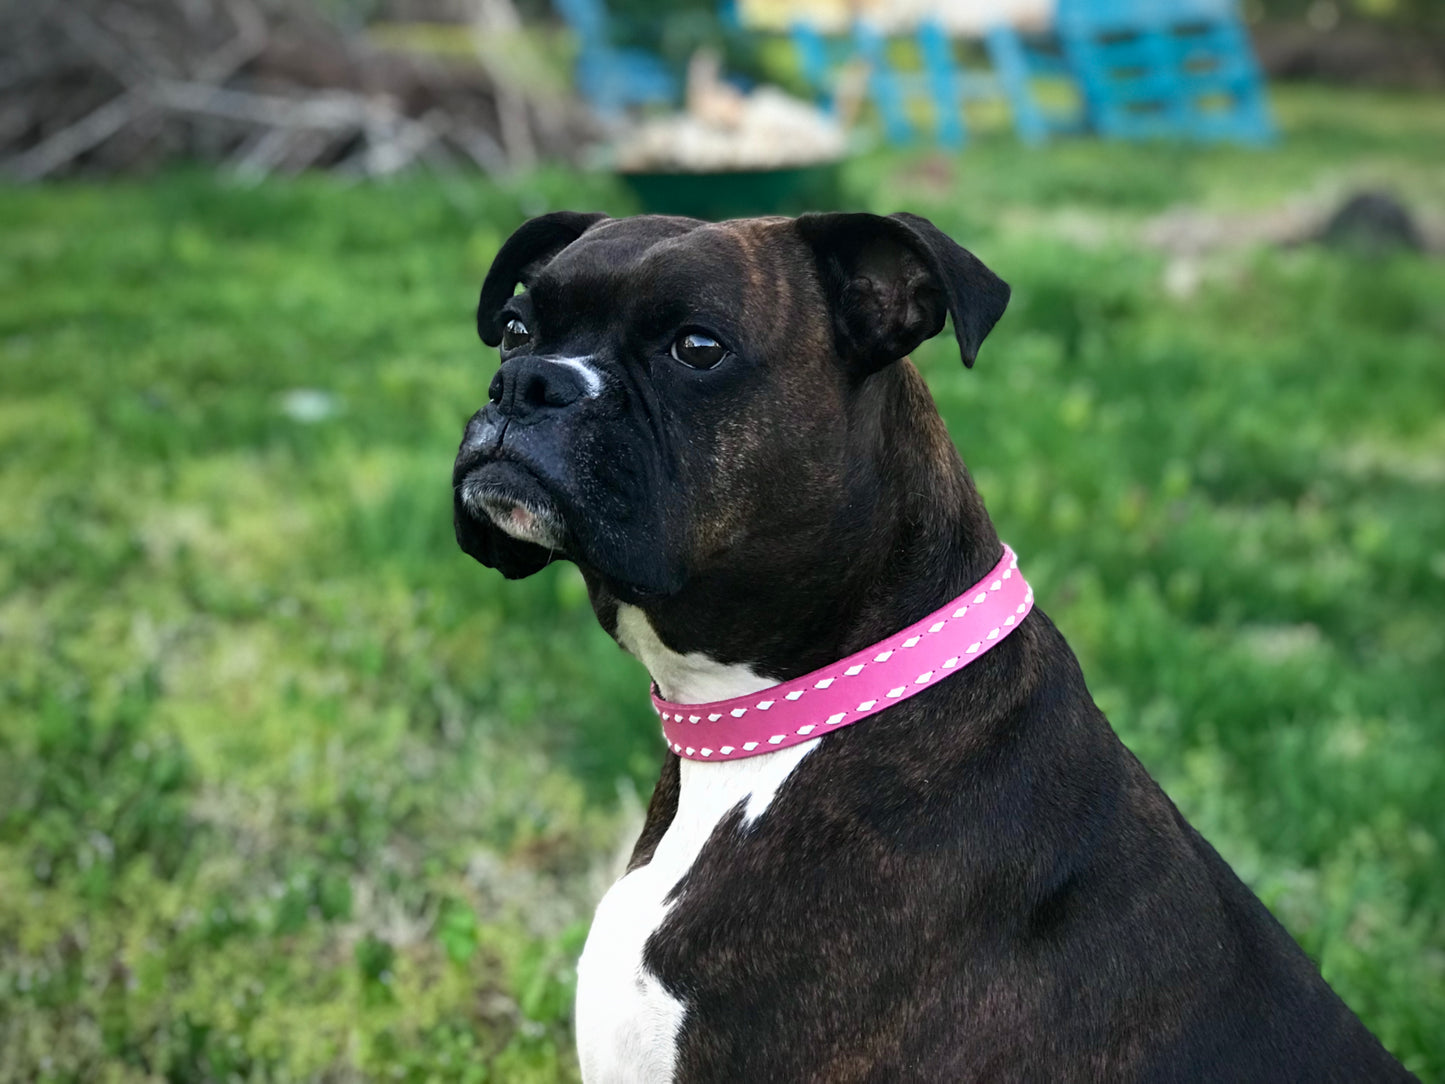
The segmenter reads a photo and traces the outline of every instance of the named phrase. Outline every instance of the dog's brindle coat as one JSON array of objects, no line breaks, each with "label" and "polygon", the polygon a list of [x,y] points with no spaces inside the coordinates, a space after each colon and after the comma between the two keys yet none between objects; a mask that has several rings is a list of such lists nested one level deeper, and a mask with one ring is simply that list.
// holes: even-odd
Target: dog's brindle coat
[{"label": "dog's brindle coat", "polygon": [[[1095,707],[1071,650],[1038,606],[1012,635],[970,668],[862,723],[822,738],[791,770],[761,817],[752,821],[742,803],[722,817],[668,897],[665,918],[646,940],[642,964],[686,1013],[663,1062],[678,1081],[1363,1081],[1411,1079],[1322,980],[1312,962],[1163,794]],[[970,254],[916,216],[822,215],[709,224],[667,216],[620,220],[563,212],[528,221],[503,247],[481,290],[480,337],[504,352],[489,404],[470,421],[455,467],[455,526],[462,549],[512,578],[535,572],[556,554],[580,566],[601,625],[617,637],[619,606],[634,607],[670,651],[784,681],[851,653],[922,617],[971,585],[998,561],[1001,544],[908,352],[951,319],[966,363],[1004,309],[1009,289]],[[668,752],[630,868],[646,866],[679,808],[680,760]]]}]

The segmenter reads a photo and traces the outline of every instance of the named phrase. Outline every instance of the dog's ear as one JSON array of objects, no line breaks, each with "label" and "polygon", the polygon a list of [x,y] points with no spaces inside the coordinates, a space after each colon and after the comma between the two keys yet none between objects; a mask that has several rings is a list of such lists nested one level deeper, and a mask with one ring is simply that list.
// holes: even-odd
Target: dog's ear
[{"label": "dog's ear", "polygon": [[528,285],[540,267],[592,226],[608,217],[604,214],[559,211],[532,218],[519,227],[501,247],[483,283],[477,311],[478,335],[487,346],[497,346],[501,342],[502,328],[498,318],[500,309],[512,295],[518,282]]},{"label": "dog's ear", "polygon": [[832,314],[839,352],[865,375],[901,358],[943,329],[945,316],[951,316],[964,365],[971,367],[983,340],[1002,315],[1010,295],[1010,287],[970,253],[921,216],[905,213],[883,216],[864,213],[815,213],[800,216],[796,221],[799,232],[812,249]]}]

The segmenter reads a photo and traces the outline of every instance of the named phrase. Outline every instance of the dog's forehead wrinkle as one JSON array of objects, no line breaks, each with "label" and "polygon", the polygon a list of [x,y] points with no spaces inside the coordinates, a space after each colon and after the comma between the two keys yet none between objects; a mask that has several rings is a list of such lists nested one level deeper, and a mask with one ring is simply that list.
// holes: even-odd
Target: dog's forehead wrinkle
[{"label": "dog's forehead wrinkle", "polygon": [[625,291],[634,286],[638,275],[647,273],[642,265],[652,251],[675,244],[703,224],[694,220],[661,216],[649,216],[644,218],[612,220],[591,229],[577,241],[562,250],[535,273],[528,291],[549,301],[564,298],[572,300],[619,288]]},{"label": "dog's forehead wrinkle", "polygon": [[672,297],[680,295],[705,304],[720,304],[734,299],[739,292],[734,280],[740,259],[735,235],[715,228],[666,239],[657,243],[641,254],[634,269],[647,287],[662,290]]},{"label": "dog's forehead wrinkle", "polygon": [[747,228],[746,223],[740,223],[727,230],[727,234],[735,245],[738,253],[741,270],[747,286],[746,297],[750,300],[765,288],[767,279],[759,249],[759,239],[754,230]]},{"label": "dog's forehead wrinkle", "polygon": [[563,324],[576,342],[611,340],[620,360],[626,360],[629,340],[646,341],[659,334],[674,331],[696,319],[713,331],[739,336],[745,331],[752,306],[745,305],[739,282],[730,269],[698,258],[696,253],[654,252],[630,264],[590,266],[585,273],[558,280],[540,279],[531,292],[537,298],[538,326],[545,335],[556,324]]},{"label": "dog's forehead wrinkle", "polygon": [[589,266],[634,267],[652,252],[685,246],[689,238],[710,228],[711,224],[691,219],[662,216],[643,216],[638,218],[613,220],[589,231],[577,242],[565,249],[548,265],[547,272],[557,274],[574,274],[579,267]]},{"label": "dog's forehead wrinkle", "polygon": [[589,229],[569,248],[581,251],[601,245],[615,246],[644,247],[669,238],[690,233],[709,224],[701,220],[679,216],[657,215],[644,215],[624,218],[609,219]]},{"label": "dog's forehead wrinkle", "polygon": [[[730,223],[733,237],[741,252],[747,288],[744,292],[744,304],[749,320],[771,330],[779,347],[793,338],[793,350],[789,356],[797,356],[797,335],[807,333],[808,328],[799,326],[799,317],[818,307],[796,303],[796,286],[816,277],[811,260],[796,239],[789,218],[765,218]],[[819,289],[815,300],[821,304],[822,295]]]}]

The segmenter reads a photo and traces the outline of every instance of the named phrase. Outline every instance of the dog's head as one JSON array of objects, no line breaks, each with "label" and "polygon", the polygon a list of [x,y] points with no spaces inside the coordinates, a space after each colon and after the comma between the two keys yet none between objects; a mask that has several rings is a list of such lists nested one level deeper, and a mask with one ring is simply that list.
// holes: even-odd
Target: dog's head
[{"label": "dog's head", "polygon": [[913,215],[820,214],[719,223],[660,216],[615,219],[561,211],[528,221],[503,245],[483,284],[477,317],[481,339],[502,351],[487,403],[469,422],[454,466],[455,528],[462,549],[512,579],[534,573],[555,556],[571,559],[618,600],[643,603],[676,595],[699,574],[745,561],[750,576],[782,575],[797,552],[822,547],[863,520],[891,439],[913,440],[896,398],[870,394],[880,376],[951,318],[963,360],[969,365],[1008,302],[1008,286],[929,222]]}]

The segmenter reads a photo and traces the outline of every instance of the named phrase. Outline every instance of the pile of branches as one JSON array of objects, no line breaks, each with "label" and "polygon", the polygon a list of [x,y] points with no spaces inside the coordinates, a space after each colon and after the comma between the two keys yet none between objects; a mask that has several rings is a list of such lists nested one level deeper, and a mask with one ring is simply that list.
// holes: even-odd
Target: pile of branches
[{"label": "pile of branches", "polygon": [[252,178],[324,167],[359,176],[383,176],[419,164],[441,167],[470,163],[493,175],[524,167],[540,156],[570,157],[589,134],[586,114],[568,100],[529,90],[493,73],[485,62],[487,35],[515,30],[516,17],[509,0],[474,0],[476,57],[452,60],[374,49],[291,0],[20,0],[0,5],[0,172],[25,181],[80,172],[116,173],[178,159],[223,163]]}]

